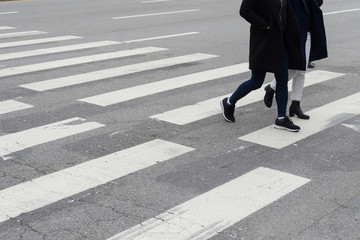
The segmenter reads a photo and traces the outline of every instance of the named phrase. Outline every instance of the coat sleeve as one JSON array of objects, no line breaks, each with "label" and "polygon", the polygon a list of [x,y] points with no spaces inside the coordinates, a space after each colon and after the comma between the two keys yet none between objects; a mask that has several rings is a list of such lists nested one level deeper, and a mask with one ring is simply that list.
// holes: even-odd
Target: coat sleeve
[{"label": "coat sleeve", "polygon": [[270,24],[267,23],[264,19],[254,12],[254,10],[257,0],[243,0],[243,1],[240,8],[240,15],[247,21],[252,25],[257,28],[262,29],[266,29]]},{"label": "coat sleeve", "polygon": [[317,3],[319,7],[323,4],[323,0],[316,0]]}]

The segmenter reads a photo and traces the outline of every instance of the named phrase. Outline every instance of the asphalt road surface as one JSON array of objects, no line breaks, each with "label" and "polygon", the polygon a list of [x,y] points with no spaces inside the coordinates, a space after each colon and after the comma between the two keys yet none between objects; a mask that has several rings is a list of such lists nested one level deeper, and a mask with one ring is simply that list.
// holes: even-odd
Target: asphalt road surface
[{"label": "asphalt road surface", "polygon": [[[210,239],[214,240],[255,239],[291,239],[295,240],[360,239],[360,15],[360,0],[327,0],[322,7],[326,27],[329,56],[307,72],[301,107],[311,116],[310,120],[291,119],[302,128],[298,134],[275,129],[276,104],[269,110],[263,103],[264,88],[253,92],[237,103],[235,123],[227,123],[222,117],[219,102],[249,78],[248,59],[249,24],[237,14],[242,1],[228,0],[32,0],[28,1],[0,1],[0,240],[65,240],[150,239],[157,240]],[[273,75],[268,73],[264,85],[272,80]]]}]

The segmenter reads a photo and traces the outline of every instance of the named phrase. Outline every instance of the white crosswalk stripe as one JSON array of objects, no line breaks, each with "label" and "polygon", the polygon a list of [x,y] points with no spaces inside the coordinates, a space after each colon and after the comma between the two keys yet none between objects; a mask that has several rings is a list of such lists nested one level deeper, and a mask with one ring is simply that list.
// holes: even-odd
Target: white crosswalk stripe
[{"label": "white crosswalk stripe", "polygon": [[87,102],[93,104],[101,106],[106,106],[122,102],[141,97],[174,89],[194,84],[201,83],[233,75],[238,74],[242,72],[248,71],[248,64],[247,63],[243,64],[239,64],[221,68],[206,71],[202,72],[179,77],[169,79],[125,89],[102,94],[99,95],[81,99],[79,101]]},{"label": "white crosswalk stripe", "polygon": [[5,101],[1,101],[0,104],[0,115],[3,114],[12,112],[17,111],[34,107],[34,106],[24,103],[17,101],[11,100],[7,100]]},{"label": "white crosswalk stripe", "polygon": [[73,118],[30,129],[2,136],[0,136],[0,156],[4,156],[22,150],[41,144],[45,143],[70,136],[88,131],[105,126],[105,125],[95,122],[85,122],[85,119],[75,117]]},{"label": "white crosswalk stripe", "polygon": [[79,39],[83,37],[77,36],[73,36],[69,35],[71,36],[66,36],[54,37],[44,38],[28,40],[19,41],[11,42],[0,43],[0,48],[7,48],[21,46],[31,45],[38,44],[55,42],[68,40]]},{"label": "white crosswalk stripe", "polygon": [[4,26],[0,26],[0,30],[5,30],[16,29],[14,27]]},{"label": "white crosswalk stripe", "polygon": [[154,37],[142,38],[141,39],[129,40],[123,41],[123,43],[134,43],[147,41],[154,40],[165,39],[169,38],[173,38],[177,37],[186,36],[190,35],[199,34],[199,32],[185,32],[187,33],[182,33],[176,34],[166,35]]},{"label": "white crosswalk stripe", "polygon": [[[140,54],[142,54],[154,52],[168,50],[164,48],[146,47],[142,48],[130,50],[125,50],[107,53],[104,53],[72,58],[59,60],[22,66],[10,68],[0,69],[0,77],[10,76],[15,75],[40,71],[53,69],[62,67],[80,65],[78,64],[90,63],[105,60],[109,60],[117,58],[133,56]],[[32,83],[28,84],[21,85],[21,87],[31,89],[37,91],[43,91],[41,88],[37,88],[38,83]]]},{"label": "white crosswalk stripe", "polygon": [[9,12],[0,12],[0,16],[1,15],[13,14],[20,13],[18,11],[13,11]]},{"label": "white crosswalk stripe", "polygon": [[27,85],[27,89],[28,88],[39,91],[43,91],[71,86],[79,84],[102,80],[109,78],[121,76],[156,69],[198,61],[213,58],[218,56],[213,55],[197,53],[183,56],[158,60],[135,64],[92,72],[65,77],[48,80],[37,82],[32,83]]},{"label": "white crosswalk stripe", "polygon": [[132,173],[151,166],[171,159],[194,150],[195,149],[158,139],[123,150],[59,171],[13,186],[0,191],[0,223],[23,213],[27,213],[73,195],[98,186]]},{"label": "white crosswalk stripe", "polygon": [[0,39],[2,38],[6,38],[19,37],[33,35],[44,34],[47,32],[37,31],[26,31],[22,32],[6,33],[0,34]]},{"label": "white crosswalk stripe", "polygon": [[279,149],[283,148],[317,133],[359,114],[360,114],[360,93],[358,93],[325,105],[307,112],[311,117],[311,121],[294,118],[294,123],[301,126],[301,130],[295,134],[286,134],[287,132],[278,130],[271,126],[264,128],[241,137],[239,139],[274,148]]},{"label": "white crosswalk stripe", "polygon": [[260,167],[244,175],[196,197],[157,216],[106,240],[135,240],[146,239],[150,240],[165,239],[175,239],[179,240],[192,239],[204,240],[216,235],[223,230],[260,209],[302,186],[311,180],[290,174],[266,168]]},{"label": "white crosswalk stripe", "polygon": [[[213,116],[221,113],[221,108],[219,107],[219,103],[222,99],[231,95],[229,92],[228,94],[214,98],[199,102],[193,105],[187,106],[151,116],[149,117],[163,121],[169,122],[174,124],[183,125],[187,124]],[[317,70],[312,72],[307,73],[306,76],[305,86],[308,86],[319,83],[339,77],[343,76],[344,74],[325,71]],[[262,100],[264,96],[264,92],[263,87],[268,84],[263,84],[265,85],[261,88],[248,94],[246,97],[237,102],[236,108],[250,104]],[[290,81],[288,85],[291,92],[292,81]]]},{"label": "white crosswalk stripe", "polygon": [[124,19],[133,18],[146,17],[153,16],[164,15],[173,14],[184,13],[200,11],[199,9],[189,9],[191,10],[174,11],[168,12],[154,13],[150,14],[134,15],[128,16],[114,17],[111,19]]},{"label": "white crosswalk stripe", "polygon": [[0,54],[0,60],[6,60],[20,58],[35,56],[50,54],[65,52],[79,50],[102,47],[117,44],[119,44],[119,42],[111,41],[98,41],[100,42],[85,43],[72,45],[57,47],[41,49],[32,50],[30,51],[16,52],[4,54]]}]

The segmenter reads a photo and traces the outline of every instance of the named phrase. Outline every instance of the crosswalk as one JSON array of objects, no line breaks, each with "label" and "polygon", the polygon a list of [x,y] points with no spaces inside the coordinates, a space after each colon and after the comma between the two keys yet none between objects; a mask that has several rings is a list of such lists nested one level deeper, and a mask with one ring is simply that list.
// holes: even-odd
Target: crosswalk
[{"label": "crosswalk", "polygon": [[[74,123],[79,122],[84,122],[86,119],[76,118],[72,118],[66,120],[30,129],[23,131],[5,135],[0,137],[0,143],[1,147],[0,152],[0,156],[4,156],[24,149],[55,140],[80,133],[98,128],[105,126],[99,123],[93,122],[88,122],[77,124]],[[33,136],[37,136],[35,140]]]},{"label": "crosswalk", "polygon": [[[310,182],[310,179],[269,168],[260,167],[178,205],[155,217],[132,227],[113,236],[108,240],[124,239],[208,239],[259,210]],[[197,150],[190,145],[183,145],[170,141],[157,138],[123,149],[117,149],[106,155],[57,171],[0,190],[0,223],[48,206],[64,199],[166,161],[180,159]],[[105,109],[109,106],[197,84],[204,84],[236,75],[246,80],[243,75],[248,73],[248,62],[199,71],[125,88],[119,87],[113,91],[79,98],[74,95],[74,102],[84,104],[90,107],[95,105]],[[190,53],[182,56],[175,56],[110,68],[105,67],[101,70],[90,71],[43,80],[17,84],[16,88],[39,94],[49,91],[61,93],[64,88],[74,88],[80,85],[90,85],[95,82],[101,82],[106,85],[109,78],[120,77],[132,74],[142,74],[147,71],[163,69],[189,64],[215,60],[219,56],[206,53]],[[280,149],[302,140],[342,122],[360,113],[359,106],[360,92],[308,111],[314,121],[293,120],[301,122],[302,130],[296,134],[275,130],[272,125],[238,137],[239,140],[276,149]],[[0,157],[8,163],[12,162],[10,156],[21,151],[39,147],[65,138],[71,141],[74,136],[109,127],[100,121],[89,120],[78,116],[69,118],[11,133],[0,133]],[[21,40],[17,39],[26,36],[35,36],[46,33],[41,31],[32,31],[14,32],[15,27],[7,26],[0,26],[0,38],[9,40],[0,44],[0,50],[12,48],[12,52],[0,54],[0,60],[21,59],[30,57],[72,52],[87,49],[101,49],[109,45],[115,48],[125,42],[106,41],[88,42],[82,36],[62,36]],[[125,50],[118,50],[57,60],[33,63],[24,65],[0,68],[0,82],[18,75],[25,76],[30,73],[50,72],[55,69],[80,66],[86,63],[91,63],[134,56],[147,56],[152,54],[171,51],[171,49],[151,46]],[[222,122],[219,101],[230,93],[163,112],[159,107],[157,114],[148,116],[149,120],[183,126],[217,115]],[[31,109],[37,109],[37,105],[20,99],[3,99],[0,103],[0,116],[5,118],[9,114],[14,114]],[[347,74],[320,70],[314,70],[307,74],[306,87],[346,76]],[[264,93],[262,88],[251,93],[235,107],[245,106],[261,101]],[[65,44],[72,41],[83,41],[85,42],[54,47],[40,47],[46,43]],[[199,32],[167,35],[167,37],[175,37],[190,36]],[[34,50],[18,51],[17,47],[32,46],[40,48]],[[147,38],[151,40],[165,38],[163,37]]]},{"label": "crosswalk", "polygon": [[38,56],[49,54],[59,53],[63,52],[79,50],[92,48],[99,47],[110,46],[108,45],[118,44],[118,42],[110,41],[98,41],[100,42],[86,43],[57,47],[41,49],[19,52],[4,54],[0,54],[0,61],[3,60],[15,59],[20,58]]},{"label": "crosswalk", "polygon": [[[48,70],[64,67],[78,65],[88,63],[119,58],[133,56],[153,52],[167,50],[162,48],[146,47],[148,48],[141,48],[134,50],[117,51],[115,52],[97,54],[79,57],[65,59],[33,64],[1,69],[0,72],[0,77],[4,77],[22,74],[26,73],[30,73]],[[43,89],[35,86],[44,85],[41,83],[37,82],[35,83],[20,85],[22,87],[27,88],[38,91],[44,91]]]},{"label": "crosswalk", "polygon": [[75,194],[100,185],[150,166],[170,159],[194,150],[194,149],[176,144],[157,139],[125,150],[120,151],[62,170],[0,191],[0,205],[3,209],[0,209],[0,222],[2,222],[19,215],[45,206]]},{"label": "crosswalk", "polygon": [[47,80],[26,85],[26,87],[36,90],[41,91],[51,90],[80,84],[87,83],[104,80],[110,78],[117,77],[140,72],[157,69],[198,61],[216,57],[215,55],[205,54],[197,53],[199,54],[193,54],[177,57],[146,62],[113,68],[80,74],[70,76]]},{"label": "crosswalk", "polygon": [[247,63],[243,64],[239,64],[231,66],[207,71],[174,78],[155,82],[134,87],[111,92],[106,93],[99,95],[81,99],[77,99],[80,101],[86,102],[101,106],[106,106],[137,98],[175,89],[178,88],[183,87],[194,84],[202,83],[213,80],[242,73],[243,72],[247,71]]},{"label": "crosswalk", "polygon": [[[149,117],[156,119],[180,125],[184,125],[221,113],[221,111],[217,105],[222,99],[231,95],[229,92],[228,94],[220,96],[200,102],[193,104],[195,105],[186,106],[155,115]],[[311,72],[306,75],[307,81],[305,81],[305,86],[309,86],[329,80],[344,76],[344,74],[318,70]],[[261,101],[264,95],[263,89],[266,84],[258,90],[250,93],[245,98],[238,102],[236,106],[237,108],[260,101]],[[289,90],[292,91],[292,79],[289,82]],[[248,65],[243,65],[244,72],[247,66]]]},{"label": "crosswalk", "polygon": [[33,30],[35,31],[26,31],[20,32],[4,33],[0,33],[0,39],[5,38],[9,38],[20,37],[34,35],[42,34],[46,34],[46,32],[39,31]]},{"label": "crosswalk", "polygon": [[0,102],[0,114],[3,114],[11,112],[17,111],[34,107],[34,106],[28,104],[13,100],[8,100]]},{"label": "crosswalk", "polygon": [[311,180],[290,174],[266,168],[260,167],[242,176],[213,189],[159,215],[108,239],[109,240],[161,239],[207,239],[215,235],[258,210],[300,187]]}]

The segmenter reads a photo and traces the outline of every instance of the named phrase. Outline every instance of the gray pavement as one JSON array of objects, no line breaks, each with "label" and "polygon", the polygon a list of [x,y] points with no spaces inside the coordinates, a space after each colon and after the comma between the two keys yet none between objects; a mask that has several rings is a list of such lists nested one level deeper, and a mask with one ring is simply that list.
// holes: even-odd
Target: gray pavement
[{"label": "gray pavement", "polygon": [[[236,109],[236,123],[227,123],[222,118],[218,101],[214,109],[199,103],[230,93],[250,76],[249,71],[161,91],[127,100],[128,95],[140,93],[135,87],[175,78],[182,83],[187,75],[247,62],[248,52],[249,24],[237,14],[241,1],[182,1],[178,0],[160,1],[33,0],[0,2],[0,27],[13,27],[0,30],[0,55],[100,41],[115,41],[120,43],[101,47],[45,54],[0,61],[0,154],[0,239],[55,240],[106,239],[139,225],[138,238],[130,237],[125,239],[314,239],[360,239],[360,146],[360,117],[359,113],[360,71],[359,22],[360,4],[358,0],[328,0],[322,6],[327,31],[329,58],[316,62],[316,68],[309,71],[320,78],[320,71],[341,75],[307,86],[304,90],[302,106],[305,111],[315,111],[308,122],[319,125],[320,131],[304,122],[301,132],[309,135],[281,148],[274,148],[238,138],[262,129],[268,134],[264,138],[276,142],[276,136],[271,134],[277,108],[266,109],[260,97]],[[192,54],[210,54],[218,57],[130,73],[46,91],[34,91],[20,85],[55,79],[61,83],[65,76],[80,80],[80,74],[89,74],[85,79],[103,74],[103,70]],[[46,63],[99,54],[139,49],[144,47],[166,48],[167,50],[48,69],[7,76],[1,74],[17,67]],[[248,184],[239,186],[239,191],[225,191],[199,203],[207,210],[192,215],[163,219],[161,214],[185,208],[199,198],[238,178]],[[183,115],[188,118],[205,109],[204,118],[182,125],[149,117],[193,105],[202,107]],[[262,167],[266,169],[289,174],[277,180],[284,183],[280,189],[265,180],[257,185],[243,177]],[[79,99],[130,88],[136,89],[123,94],[126,100],[105,107],[80,101]],[[1,48],[1,44],[70,35],[82,38]],[[153,236],[143,228],[150,219],[159,221],[160,230]],[[309,181],[281,194],[292,187],[291,176]],[[34,35],[6,37],[6,33],[42,31]],[[15,111],[9,100],[28,105],[31,107]],[[328,122],[321,122],[315,117],[332,113],[337,112]],[[220,218],[215,214],[234,204],[234,210]],[[349,99],[347,104],[337,105],[333,110],[328,104]],[[120,158],[100,159],[119,151]],[[165,86],[146,85],[146,91]],[[150,142],[155,144],[153,148],[138,147]],[[74,118],[72,122],[58,125],[53,124]],[[295,134],[282,131],[283,136],[289,137]],[[266,82],[272,81],[272,74],[267,74]],[[200,230],[193,235],[188,233],[196,230],[198,225]],[[159,148],[154,141],[161,140]],[[85,164],[96,161],[94,165]]]}]

